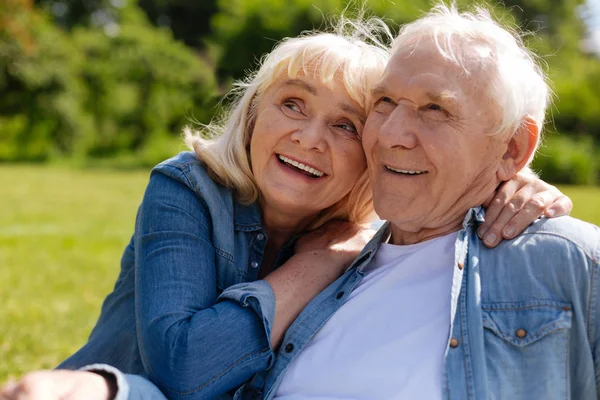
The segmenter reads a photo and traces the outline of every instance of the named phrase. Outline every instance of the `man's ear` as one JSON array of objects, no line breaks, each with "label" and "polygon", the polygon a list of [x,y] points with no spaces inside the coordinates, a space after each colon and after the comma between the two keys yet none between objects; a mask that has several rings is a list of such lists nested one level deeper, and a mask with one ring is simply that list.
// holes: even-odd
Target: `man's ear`
[{"label": "man's ear", "polygon": [[540,129],[538,125],[531,117],[527,117],[509,139],[506,145],[506,151],[502,158],[500,167],[498,171],[498,177],[501,181],[505,181],[509,180],[528,164],[533,155],[539,139]]}]

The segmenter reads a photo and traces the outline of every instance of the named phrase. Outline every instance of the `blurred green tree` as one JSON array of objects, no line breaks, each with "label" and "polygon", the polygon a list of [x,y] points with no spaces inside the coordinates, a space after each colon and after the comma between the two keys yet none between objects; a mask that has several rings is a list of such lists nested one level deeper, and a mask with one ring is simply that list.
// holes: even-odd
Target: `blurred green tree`
[{"label": "blurred green tree", "polygon": [[211,34],[210,20],[213,14],[217,12],[217,0],[204,0],[200,1],[178,0],[139,0],[139,5],[146,13],[151,21],[156,25],[170,28],[175,39],[183,41],[187,45],[196,48],[203,48],[202,38]]},{"label": "blurred green tree", "polygon": [[192,51],[181,43],[174,41],[169,29],[156,29],[149,24],[145,16],[137,7],[129,6],[120,10],[118,23],[107,25],[101,28],[76,27],[73,31],[73,41],[87,59],[82,72],[88,93],[85,107],[93,117],[97,138],[92,150],[93,155],[108,155],[123,150],[138,150],[158,136],[178,135],[188,116],[204,122],[211,118],[212,111],[211,107],[216,96],[216,84],[211,67]]},{"label": "blurred green tree", "polygon": [[81,80],[78,76],[79,69],[83,63],[83,58],[66,35],[52,23],[45,15],[34,8],[30,0],[5,0],[0,6],[0,159],[28,159],[40,160],[47,159],[52,153],[71,153],[79,148],[90,125],[85,112],[81,106],[84,98],[84,89]]},{"label": "blurred green tree", "polygon": [[253,69],[259,57],[272,49],[276,42],[285,37],[298,35],[302,31],[321,27],[326,16],[339,12],[343,5],[342,0],[218,0],[218,12],[212,18],[212,36],[207,39],[207,43],[212,50],[217,63],[218,75],[222,78],[233,78],[238,79],[244,76],[245,71]]},{"label": "blurred green tree", "polygon": [[161,138],[179,135],[182,126],[191,118],[205,123],[210,119],[216,94],[216,84],[212,68],[191,50],[173,39],[170,30],[154,28],[135,4],[119,7],[110,12],[117,18],[106,20],[103,25],[74,25],[69,35],[52,23],[49,17],[26,0],[8,0],[0,6],[0,135],[0,159],[19,159],[42,160],[57,156],[107,156],[119,153],[144,150],[151,143],[161,143]]},{"label": "blurred green tree", "polygon": [[127,0],[34,0],[34,4],[39,8],[44,10],[48,15],[52,16],[53,20],[64,29],[69,30],[76,26],[100,26],[110,21],[114,21],[118,18],[117,14],[117,10],[127,4]]}]

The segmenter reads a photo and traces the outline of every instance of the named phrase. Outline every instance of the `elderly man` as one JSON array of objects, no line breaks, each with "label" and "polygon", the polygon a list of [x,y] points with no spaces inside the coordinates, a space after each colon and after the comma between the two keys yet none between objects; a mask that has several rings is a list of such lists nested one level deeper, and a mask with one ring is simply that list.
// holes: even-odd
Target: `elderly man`
[{"label": "elderly man", "polygon": [[477,229],[484,216],[478,207],[499,183],[509,179],[529,163],[538,144],[549,92],[544,76],[520,40],[493,22],[483,11],[476,15],[461,14],[445,7],[437,7],[432,13],[404,27],[393,46],[393,56],[379,85],[374,90],[375,102],[364,130],[363,142],[371,174],[377,213],[388,222],[344,275],[314,300],[288,330],[275,366],[252,381],[246,391],[266,398],[297,399],[598,399],[600,378],[600,230],[595,226],[567,217],[536,222],[521,236],[494,249],[485,248],[477,238]]},{"label": "elderly man", "polygon": [[[600,229],[568,217],[538,221],[516,239],[489,250],[477,239],[477,230],[484,217],[481,208],[472,208],[482,203],[502,181],[508,180],[529,163],[537,147],[549,96],[545,77],[521,42],[482,12],[472,16],[441,6],[428,15],[404,27],[393,46],[393,56],[379,85],[374,90],[374,104],[364,130],[363,142],[372,178],[376,211],[388,221],[345,273],[309,304],[288,330],[273,367],[250,380],[235,398],[318,399],[598,399],[600,340]],[[132,396],[163,397],[148,383],[129,376]],[[117,374],[119,386],[124,385],[123,376]]]}]

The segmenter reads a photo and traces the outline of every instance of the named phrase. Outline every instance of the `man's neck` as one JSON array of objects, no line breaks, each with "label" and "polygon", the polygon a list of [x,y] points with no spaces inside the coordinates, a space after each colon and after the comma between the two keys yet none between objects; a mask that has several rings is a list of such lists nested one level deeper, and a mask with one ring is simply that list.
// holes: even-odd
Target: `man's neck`
[{"label": "man's neck", "polygon": [[419,243],[439,237],[444,236],[461,229],[462,225],[462,220],[458,222],[454,221],[444,226],[430,229],[428,228],[424,228],[418,231],[413,232],[405,230],[400,226],[397,226],[391,221],[391,238],[389,242],[390,244],[399,245],[409,245]]}]

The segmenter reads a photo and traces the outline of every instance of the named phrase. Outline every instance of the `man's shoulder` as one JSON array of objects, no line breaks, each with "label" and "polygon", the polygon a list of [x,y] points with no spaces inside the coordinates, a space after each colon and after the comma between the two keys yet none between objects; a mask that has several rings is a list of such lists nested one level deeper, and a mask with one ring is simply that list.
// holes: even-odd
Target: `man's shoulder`
[{"label": "man's shoulder", "polygon": [[567,249],[573,247],[577,248],[584,253],[587,257],[600,263],[600,228],[593,224],[568,216],[564,216],[550,219],[545,218],[539,219],[532,224],[521,234],[522,242],[532,241],[542,248],[549,246],[562,246]]},{"label": "man's shoulder", "polygon": [[482,273],[500,277],[510,276],[512,281],[525,282],[529,279],[537,280],[548,283],[550,287],[565,284],[569,281],[581,281],[600,268],[600,229],[595,225],[567,216],[555,218],[537,220],[520,235],[512,240],[506,240],[493,249],[485,248],[480,242],[475,246],[479,249],[473,254],[480,259]]},{"label": "man's shoulder", "polygon": [[570,217],[559,217],[551,219],[540,219],[534,223],[515,239],[502,242],[496,248],[490,249],[478,244],[474,246],[478,249],[471,254],[473,262],[481,273],[482,301],[487,303],[527,301],[533,299],[546,299],[579,304],[588,298],[593,283],[591,278],[597,275],[600,269],[600,229],[592,224]]}]

